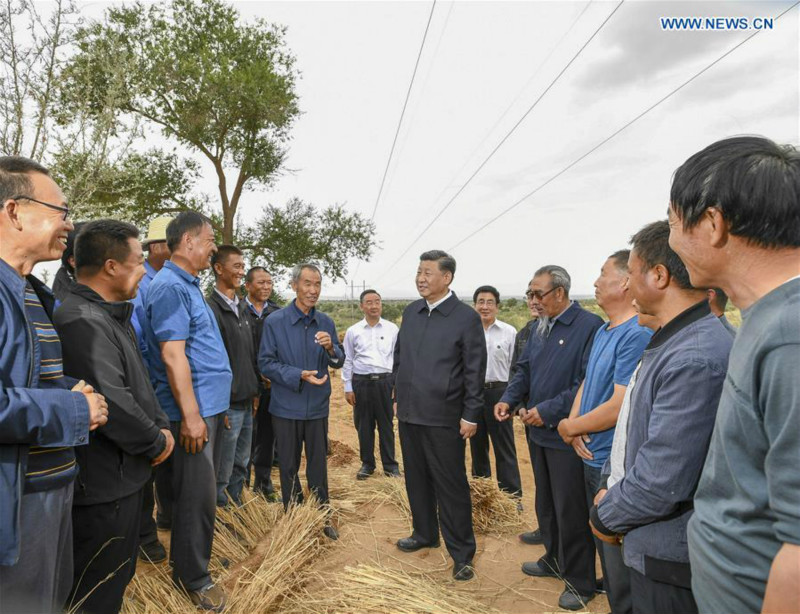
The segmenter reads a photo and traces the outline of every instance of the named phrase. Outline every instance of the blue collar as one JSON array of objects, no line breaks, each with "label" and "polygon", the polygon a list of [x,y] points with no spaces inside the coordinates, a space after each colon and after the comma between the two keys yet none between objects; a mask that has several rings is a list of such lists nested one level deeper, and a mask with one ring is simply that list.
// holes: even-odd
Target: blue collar
[{"label": "blue collar", "polygon": [[309,322],[316,320],[316,307],[312,308],[308,314],[303,313],[297,306],[295,298],[291,303],[292,317],[292,323],[294,324],[303,319]]},{"label": "blue collar", "polygon": [[151,280],[154,278],[157,273],[157,271],[151,266],[147,260],[145,260],[144,263],[145,268],[146,272],[145,275]]},{"label": "blue collar", "polygon": [[23,291],[26,284],[26,280],[20,276],[18,272],[2,259],[0,259],[0,282],[9,286],[16,293],[21,294]]},{"label": "blue collar", "polygon": [[175,264],[168,260],[165,262],[164,267],[175,273],[182,279],[188,283],[192,284],[199,287],[200,283],[199,277],[195,277]]}]

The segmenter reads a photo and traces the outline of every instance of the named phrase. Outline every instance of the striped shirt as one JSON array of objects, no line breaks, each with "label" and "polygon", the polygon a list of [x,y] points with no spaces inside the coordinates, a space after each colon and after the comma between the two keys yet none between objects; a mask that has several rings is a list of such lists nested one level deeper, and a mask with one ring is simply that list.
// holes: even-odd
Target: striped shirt
[{"label": "striped shirt", "polygon": [[[31,331],[38,341],[40,366],[40,388],[64,388],[62,354],[60,340],[46,312],[32,286],[28,282],[25,293],[25,311]],[[30,446],[27,469],[25,477],[25,493],[36,492],[56,489],[71,483],[77,474],[77,466],[73,447],[48,447]]]}]

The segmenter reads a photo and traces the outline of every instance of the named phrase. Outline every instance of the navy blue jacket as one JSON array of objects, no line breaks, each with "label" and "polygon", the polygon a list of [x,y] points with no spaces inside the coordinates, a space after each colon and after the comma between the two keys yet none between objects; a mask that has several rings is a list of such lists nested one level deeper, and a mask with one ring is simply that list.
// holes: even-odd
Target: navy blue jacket
[{"label": "navy blue jacket", "polygon": [[589,356],[596,332],[603,324],[603,319],[582,308],[577,302],[573,302],[556,320],[548,337],[539,336],[535,328],[531,333],[522,356],[515,365],[514,375],[501,400],[514,408],[527,397],[527,408],[536,407],[544,423],[542,427],[528,428],[528,435],[534,443],[547,447],[571,450],[571,446],[567,446],[557,432],[558,422],[568,416],[579,387],[585,376]]},{"label": "navy blue jacket", "polygon": [[[32,334],[25,315],[24,300],[26,280],[0,258],[0,565],[14,565],[18,561],[20,549],[20,509],[30,445],[54,447],[83,445],[88,442],[89,412],[88,403],[82,393],[56,389],[39,389],[40,352],[38,339]],[[31,278],[31,282],[38,294],[49,291],[37,280]],[[54,300],[50,294],[52,307]]]},{"label": "navy blue jacket", "polygon": [[[293,300],[288,306],[273,313],[265,319],[258,359],[259,371],[272,382],[269,412],[277,417],[298,420],[309,420],[327,417],[329,413],[329,401],[331,390],[330,378],[321,386],[309,384],[301,379],[301,371],[314,370],[319,378],[328,375],[329,367],[340,368],[344,365],[344,352],[339,342],[333,320],[325,314],[314,309],[306,316],[296,306]],[[330,334],[336,356],[332,356],[315,341],[315,334],[320,331]]]}]

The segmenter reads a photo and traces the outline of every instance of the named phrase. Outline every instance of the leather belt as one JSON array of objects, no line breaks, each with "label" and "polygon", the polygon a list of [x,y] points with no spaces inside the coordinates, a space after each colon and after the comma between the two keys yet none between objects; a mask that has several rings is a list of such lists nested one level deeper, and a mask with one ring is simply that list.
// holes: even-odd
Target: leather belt
[{"label": "leather belt", "polygon": [[394,374],[390,373],[381,373],[377,374],[353,374],[353,380],[376,381],[385,379],[389,378]]},{"label": "leather belt", "polygon": [[485,382],[483,387],[485,388],[483,389],[492,389],[503,388],[507,387],[507,382],[494,381],[492,382]]}]

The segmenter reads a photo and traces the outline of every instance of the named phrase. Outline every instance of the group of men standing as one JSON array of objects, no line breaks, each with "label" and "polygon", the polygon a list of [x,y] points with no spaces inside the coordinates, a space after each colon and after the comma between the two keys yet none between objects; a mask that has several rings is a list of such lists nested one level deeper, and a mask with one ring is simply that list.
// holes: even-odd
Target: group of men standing
[{"label": "group of men standing", "polygon": [[[476,289],[472,309],[451,291],[457,262],[444,251],[422,253],[415,280],[421,298],[406,307],[400,328],[381,318],[381,296],[371,289],[359,297],[366,318],[347,330],[342,348],[333,321],[317,309],[323,275],[314,264],[300,264],[291,272],[295,299],[282,310],[270,302],[271,276],[258,266],[246,272],[240,249],[216,245],[210,220],[190,210],[150,227],[147,262],[135,226],[110,219],[88,222],[80,229],[58,299],[30,273],[37,263],[62,257],[73,229],[63,194],[44,167],[21,157],[0,158],[0,582],[0,612],[53,612],[69,604],[85,612],[117,612],[135,567],[140,542],[146,556],[163,557],[153,522],[153,467],[159,526],[170,526],[172,578],[201,609],[222,611],[226,597],[208,573],[216,505],[239,504],[253,454],[256,491],[275,496],[269,475],[277,445],[283,506],[303,500],[298,471],[305,450],[308,487],[322,506],[329,502],[326,461],[331,368],[341,368],[361,447],[360,480],[376,472],[375,429],[383,473],[398,477],[392,418],[397,416],[413,533],[396,544],[405,553],[439,546],[441,532],[459,582],[473,577],[476,548],[465,459],[466,440],[470,438],[473,476],[490,477],[490,441],[500,489],[522,498],[511,417],[523,422],[533,469],[538,530],[521,534],[523,543],[544,545],[544,555],[521,566],[526,575],[564,579],[559,607],[580,610],[598,591],[595,556],[598,552],[612,612],[800,612],[800,444],[800,177],[800,154],[755,136],[717,142],[686,161],[674,175],[667,220],[646,225],[603,263],[594,288],[607,323],[570,298],[571,278],[560,265],[539,267],[525,293],[534,318],[518,333],[497,319],[501,295],[492,285]],[[731,332],[717,302],[727,294],[742,311],[743,327]],[[199,273],[211,267],[216,285],[209,298],[201,291]],[[337,540],[337,529],[327,522],[324,535]],[[237,292],[244,277],[248,295],[243,300]]]}]

